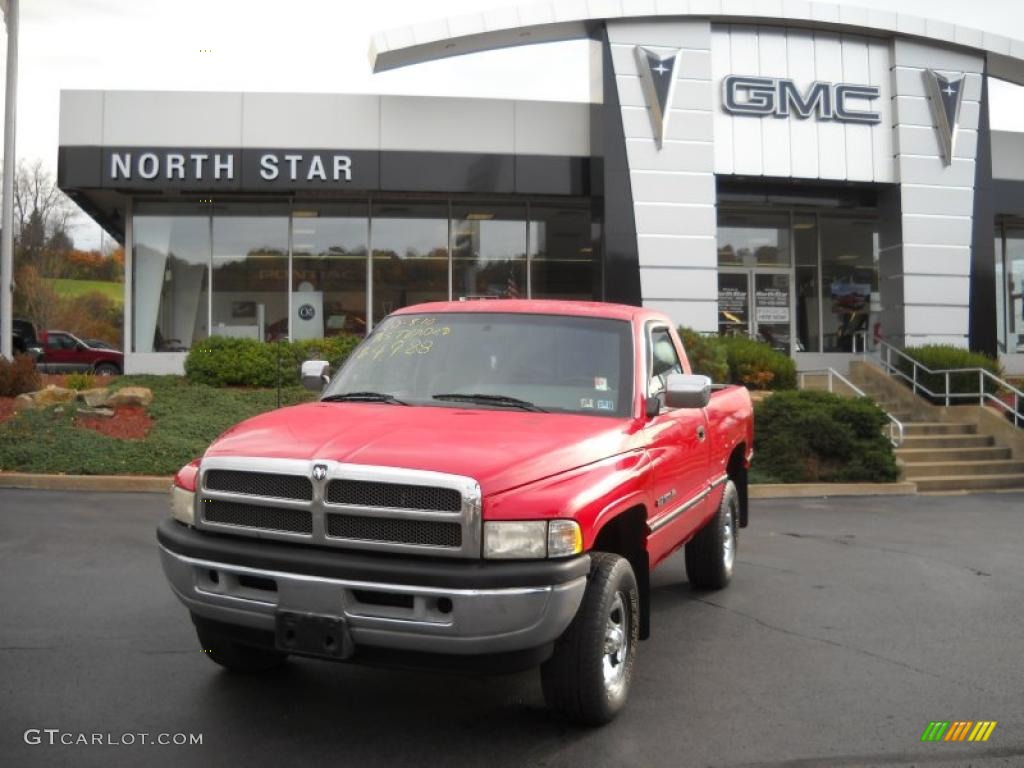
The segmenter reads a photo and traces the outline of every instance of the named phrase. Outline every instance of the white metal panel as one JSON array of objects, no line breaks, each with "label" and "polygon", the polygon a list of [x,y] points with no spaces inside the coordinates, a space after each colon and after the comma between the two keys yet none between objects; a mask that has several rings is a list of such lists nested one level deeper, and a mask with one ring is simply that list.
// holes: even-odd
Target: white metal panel
[{"label": "white metal panel", "polygon": [[[845,126],[840,122],[818,120],[816,124],[818,133],[818,149],[819,177],[829,179],[844,179],[846,174],[845,148]],[[814,32],[814,45],[815,67],[818,79],[834,83],[843,81],[842,47],[839,37],[836,33]]]},{"label": "white metal panel", "polygon": [[968,276],[948,275],[917,275],[905,274],[903,278],[904,284],[904,300],[906,304],[924,305],[926,304],[942,306],[961,305],[968,301],[970,281]]},{"label": "white metal panel", "polygon": [[955,217],[923,214],[904,214],[902,218],[902,230],[904,243],[910,244],[953,245],[970,246],[972,239],[972,221],[969,214]]},{"label": "white metal panel", "polygon": [[709,143],[666,141],[660,151],[652,141],[641,139],[626,139],[627,159],[631,170],[651,170],[705,172],[713,172],[713,146]]},{"label": "white metal panel", "polygon": [[976,54],[937,46],[924,41],[919,41],[898,36],[894,41],[896,65],[922,68],[941,68],[955,71],[980,73],[984,71],[984,58]]},{"label": "white metal panel", "polygon": [[717,331],[717,318],[718,308],[717,299],[706,301],[687,301],[664,299],[644,300],[643,304],[645,308],[664,313],[676,324],[685,326],[701,332],[711,333]]},{"label": "white metal panel", "polygon": [[946,166],[938,156],[908,156],[904,155],[899,157],[900,177],[901,182],[906,183],[928,184],[946,186],[973,187],[975,171],[974,160],[954,159],[950,166]]},{"label": "white metal panel", "polygon": [[641,292],[643,296],[655,300],[663,298],[682,300],[706,300],[717,297],[717,269],[683,269],[652,267],[640,267]]},{"label": "white metal panel", "polygon": [[[665,138],[671,140],[707,141],[711,142],[714,138],[713,116],[711,110],[670,110],[669,117],[669,122]],[[649,121],[647,130],[650,130]]]},{"label": "white metal panel", "polygon": [[689,234],[695,232],[713,231],[716,225],[716,214],[714,205],[702,204],[679,204],[656,202],[637,202],[633,205],[637,231],[647,234]]},{"label": "white metal panel", "polygon": [[519,101],[514,103],[514,150],[518,154],[588,156],[590,152],[590,104],[580,103]]},{"label": "white metal panel", "polygon": [[967,296],[965,293],[963,306],[905,305],[905,323],[904,330],[907,335],[920,335],[928,337],[938,334],[950,335],[967,334],[969,310],[967,304]]},{"label": "white metal panel", "polygon": [[[733,127],[733,157],[734,173],[744,175],[761,175],[763,170],[761,124],[762,119],[754,116],[736,115],[731,116]],[[731,65],[730,72],[743,75],[757,75],[759,70],[758,32],[756,27],[735,25],[729,29],[731,40]]]},{"label": "white metal panel", "polygon": [[[787,123],[792,120],[768,118],[759,120],[761,127],[761,141],[763,154],[762,171],[765,176],[787,177],[791,175],[791,151],[789,127]],[[785,29],[761,26],[758,30],[758,74],[769,77],[784,77],[788,76],[787,65],[787,41]]]},{"label": "white metal panel", "polygon": [[445,99],[441,109],[436,98],[401,96],[381,96],[381,149],[468,152],[514,153],[514,102],[506,100],[462,99]]},{"label": "white metal panel", "polygon": [[633,170],[630,175],[634,202],[695,203],[712,204],[716,193],[714,176],[709,173],[696,173],[688,174]]},{"label": "white metal panel", "polygon": [[901,186],[901,209],[903,214],[963,215],[963,211],[971,211],[973,204],[973,190],[965,187],[948,187],[910,184],[906,183]]},{"label": "white metal panel", "polygon": [[890,70],[892,57],[889,42],[869,41],[868,46],[870,77],[868,82],[879,87],[880,95],[875,105],[882,122],[872,130],[872,160],[874,180],[880,182],[893,182],[896,178],[892,131],[893,118],[892,111],[892,78]]},{"label": "white metal panel", "polygon": [[944,246],[913,244],[906,244],[902,248],[903,270],[908,273],[921,274],[970,275],[970,248],[966,246]]},{"label": "white metal panel", "polygon": [[280,148],[303,147],[323,149],[378,149],[380,145],[380,97],[373,95],[342,95],[263,93],[245,93],[243,97],[242,122],[242,148]]},{"label": "white metal panel", "polygon": [[91,90],[62,90],[60,94],[59,125],[59,146],[91,145],[97,146],[102,144],[104,100],[104,92]]},{"label": "white metal panel", "polygon": [[731,37],[727,28],[717,27],[712,31],[712,48],[711,53],[714,94],[713,103],[714,145],[714,163],[715,171],[720,174],[732,174],[734,170],[733,151],[734,137],[732,116],[724,111],[722,101],[721,78],[731,72]]},{"label": "white metal panel", "polygon": [[717,269],[718,258],[716,237],[712,235],[671,236],[642,234],[637,237],[641,263],[650,266]]},{"label": "white metal panel", "polygon": [[[815,119],[805,119],[791,118],[786,121],[790,135],[790,146],[796,148],[791,157],[791,172],[794,177],[815,178],[819,177],[818,148],[818,133]],[[802,87],[816,80],[813,36],[805,30],[787,30],[787,65],[788,75]]]},{"label": "white metal panel", "polygon": [[[845,135],[845,179],[853,181],[871,181],[873,177],[873,156],[872,137],[876,127],[868,124],[846,123],[844,127]],[[873,83],[867,41],[855,38],[846,37],[841,40],[841,49],[843,76],[842,81],[848,83]],[[875,109],[881,99],[876,99],[871,102],[871,108]]]},{"label": "white metal panel", "polygon": [[107,146],[196,146],[237,148],[241,145],[242,107],[242,93],[106,91],[104,101],[103,144]]},{"label": "white metal panel", "polygon": [[620,44],[655,46],[674,48],[709,49],[710,22],[702,19],[677,22],[661,20],[608,22],[609,42]]}]

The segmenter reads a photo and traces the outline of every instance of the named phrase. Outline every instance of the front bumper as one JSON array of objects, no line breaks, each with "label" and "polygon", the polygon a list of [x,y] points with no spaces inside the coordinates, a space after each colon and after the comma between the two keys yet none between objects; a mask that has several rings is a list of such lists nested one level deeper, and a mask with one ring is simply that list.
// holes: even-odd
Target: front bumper
[{"label": "front bumper", "polygon": [[356,647],[382,648],[439,654],[466,655],[505,653],[539,648],[559,637],[571,622],[582,600],[589,568],[589,556],[550,561],[494,563],[359,554],[208,534],[167,519],[158,528],[162,565],[174,592],[195,616],[222,624],[273,632],[278,611],[344,618]]}]

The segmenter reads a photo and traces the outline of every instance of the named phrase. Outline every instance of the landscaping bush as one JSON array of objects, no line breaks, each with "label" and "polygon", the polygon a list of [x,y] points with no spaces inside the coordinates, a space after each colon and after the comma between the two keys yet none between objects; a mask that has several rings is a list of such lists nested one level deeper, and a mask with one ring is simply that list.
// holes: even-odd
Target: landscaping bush
[{"label": "landscaping bush", "polygon": [[[906,348],[903,352],[922,365],[932,370],[975,368],[982,368],[1001,378],[1005,376],[998,361],[983,354],[948,345],[926,345]],[[978,373],[974,371],[960,374],[954,373],[950,374],[950,393],[978,393],[979,386]],[[918,371],[917,382],[938,396],[931,398],[934,402],[945,402],[939,394],[945,391],[945,374],[928,374]],[[909,377],[913,376],[912,363],[900,357],[896,367]],[[987,392],[994,394],[999,388],[990,380],[986,380],[985,388]],[[950,404],[962,404],[972,402],[966,398],[955,398]],[[926,393],[919,393],[927,397]]]},{"label": "landscaping bush", "polygon": [[705,375],[711,378],[713,382],[724,383],[729,381],[729,367],[724,347],[717,336],[703,335],[689,328],[679,327],[678,331],[684,346],[693,373]]},{"label": "landscaping bush", "polygon": [[354,336],[344,335],[322,339],[265,343],[251,339],[211,337],[193,346],[185,361],[186,376],[189,382],[217,387],[232,386],[263,387],[288,386],[298,384],[301,362],[310,359],[324,359],[330,361],[335,371],[361,339]]},{"label": "landscaping bush", "polygon": [[730,373],[730,378],[733,383],[742,384],[751,389],[787,390],[796,388],[796,367],[794,361],[786,355],[773,349],[768,344],[739,336],[721,337],[720,342],[724,347]]},{"label": "landscaping bush", "polygon": [[87,373],[70,373],[65,378],[65,387],[78,391],[94,388],[96,385],[96,378],[93,374]]},{"label": "landscaping bush", "polygon": [[890,443],[882,431],[888,420],[883,411],[867,398],[852,399],[820,391],[806,390],[776,393],[755,407],[755,467],[757,476],[762,480],[787,483],[810,482],[894,482],[899,475]]},{"label": "landscaping bush", "polygon": [[0,396],[7,397],[14,397],[21,394],[41,389],[41,380],[32,357],[28,355],[15,355],[13,362],[0,357]]}]

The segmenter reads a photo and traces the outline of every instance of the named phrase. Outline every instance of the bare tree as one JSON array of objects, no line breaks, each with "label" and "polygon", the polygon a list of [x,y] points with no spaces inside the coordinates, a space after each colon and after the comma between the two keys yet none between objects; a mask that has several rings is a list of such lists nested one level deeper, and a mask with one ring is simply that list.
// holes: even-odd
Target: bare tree
[{"label": "bare tree", "polygon": [[15,179],[13,204],[15,222],[16,255],[20,264],[30,264],[37,267],[42,275],[55,276],[65,249],[51,245],[66,244],[69,225],[76,214],[75,207],[71,201],[57,186],[52,176],[45,168],[40,159],[30,163],[20,162]]}]

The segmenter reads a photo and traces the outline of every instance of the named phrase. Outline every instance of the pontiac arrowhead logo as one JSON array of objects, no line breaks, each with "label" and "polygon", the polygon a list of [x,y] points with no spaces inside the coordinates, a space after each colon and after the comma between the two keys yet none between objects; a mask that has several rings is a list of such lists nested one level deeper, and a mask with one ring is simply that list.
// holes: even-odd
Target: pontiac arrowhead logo
[{"label": "pontiac arrowhead logo", "polygon": [[312,475],[315,481],[320,481],[324,480],[327,474],[327,466],[324,464],[316,464],[313,466]]},{"label": "pontiac arrowhead logo", "polygon": [[958,78],[948,78],[928,68],[923,74],[930,99],[931,109],[939,136],[940,146],[943,152],[944,165],[951,165],[954,152],[965,77],[962,73]]},{"label": "pontiac arrowhead logo", "polygon": [[675,83],[675,74],[681,50],[668,54],[660,54],[642,46],[636,46],[634,50],[637,61],[641,84],[648,107],[650,118],[657,147],[661,149],[668,124],[670,105]]}]

